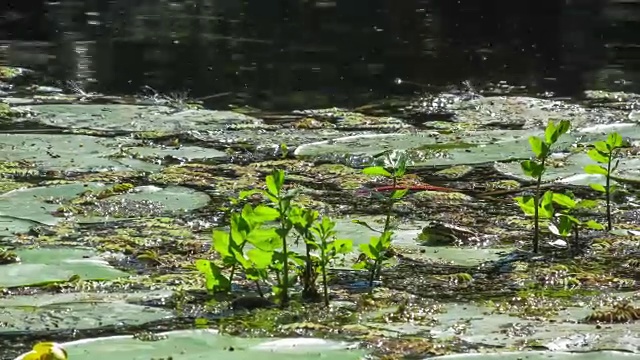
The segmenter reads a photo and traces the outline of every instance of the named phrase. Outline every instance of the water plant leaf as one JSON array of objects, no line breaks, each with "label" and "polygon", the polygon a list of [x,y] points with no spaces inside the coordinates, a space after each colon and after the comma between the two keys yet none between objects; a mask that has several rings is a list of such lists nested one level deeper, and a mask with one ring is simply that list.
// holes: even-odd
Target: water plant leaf
[{"label": "water plant leaf", "polygon": [[589,186],[594,190],[599,192],[606,193],[606,189],[603,185],[599,184],[592,183],[594,184],[589,184]]},{"label": "water plant leaf", "polygon": [[605,226],[601,224],[594,220],[589,220],[583,223],[585,227],[587,227],[594,230],[605,230]]},{"label": "water plant leaf", "polygon": [[265,251],[256,247],[255,249],[251,249],[247,251],[247,256],[252,263],[254,264],[257,269],[264,269],[268,267],[273,261],[273,251]]},{"label": "water plant leaf", "polygon": [[355,219],[353,219],[352,222],[353,223],[363,226],[372,231],[380,233],[379,232],[381,231],[374,229],[376,228],[371,227],[367,222],[361,220]]},{"label": "water plant leaf", "polygon": [[399,199],[405,196],[407,193],[409,189],[408,188],[406,189],[402,189],[394,190],[391,195],[391,199]]},{"label": "water plant leaf", "polygon": [[542,218],[548,218],[546,219],[552,218],[554,213],[553,202],[553,197],[554,193],[552,191],[549,191],[545,192],[541,199],[539,210],[539,217]]},{"label": "water plant leaf", "polygon": [[571,198],[571,197],[564,194],[558,193],[553,193],[553,202],[554,202],[559,205],[567,208],[572,209],[576,206],[576,204],[575,200]]},{"label": "water plant leaf", "polygon": [[610,153],[611,149],[609,144],[607,142],[603,141],[597,141],[593,143],[595,149],[602,154],[606,154]]},{"label": "water plant leaf", "polygon": [[604,152],[600,151],[596,148],[597,149],[592,149],[587,152],[588,156],[593,160],[599,163],[603,163],[605,164],[609,161],[607,152]]},{"label": "water plant leaf", "polygon": [[593,164],[589,164],[584,167],[584,171],[588,174],[597,174],[606,176],[609,174],[608,173],[606,169],[598,165]]},{"label": "water plant leaf", "polygon": [[212,244],[215,251],[219,253],[221,257],[225,258],[226,257],[231,257],[232,255],[230,251],[230,234],[224,231],[214,230],[212,234]]},{"label": "water plant leaf", "polygon": [[206,286],[207,290],[212,292],[221,291],[225,291],[229,289],[231,284],[229,279],[223,275],[220,268],[212,262],[208,260],[204,259],[197,259],[196,262],[196,269],[205,276]]},{"label": "water plant leaf", "polygon": [[390,177],[393,175],[383,167],[381,166],[372,166],[374,167],[369,167],[365,168],[362,172],[367,175],[375,176],[379,176]]},{"label": "water plant leaf", "polygon": [[[370,259],[377,259],[379,253],[375,246],[371,244],[360,244],[359,246],[362,253],[363,253]],[[373,238],[372,236],[372,240],[373,242]]]},{"label": "water plant leaf", "polygon": [[518,197],[513,198],[517,203],[521,209],[526,215],[533,216],[535,213],[535,201],[533,196],[522,196]]},{"label": "water plant leaf", "polygon": [[610,151],[623,146],[623,139],[621,135],[615,132],[608,135],[607,141],[606,141]]},{"label": "water plant leaf", "polygon": [[353,241],[350,239],[338,239],[333,241],[329,244],[330,250],[335,252],[335,254],[347,254],[351,252],[353,247]]},{"label": "water plant leaf", "polygon": [[536,162],[531,160],[525,160],[520,163],[521,165],[522,171],[528,176],[533,177],[531,178],[536,178],[542,174],[544,170],[544,167]]},{"label": "water plant leaf", "polygon": [[556,143],[560,136],[561,136],[570,130],[570,122],[567,120],[562,120],[557,123],[557,126],[554,122],[550,119],[545,130],[545,142],[549,145]]},{"label": "water plant leaf", "polygon": [[544,157],[548,154],[549,148],[547,144],[540,138],[536,136],[531,136],[528,140],[531,147],[531,149],[535,155],[539,159]]},{"label": "water plant leaf", "polygon": [[252,213],[251,220],[260,223],[262,223],[277,220],[280,216],[279,211],[275,209],[268,206],[263,205],[259,205],[254,208]]}]

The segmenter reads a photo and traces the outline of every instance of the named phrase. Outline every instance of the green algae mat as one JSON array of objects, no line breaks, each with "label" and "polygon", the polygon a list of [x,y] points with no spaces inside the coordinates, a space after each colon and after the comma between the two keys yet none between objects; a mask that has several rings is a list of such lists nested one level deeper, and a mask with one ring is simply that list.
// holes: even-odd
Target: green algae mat
[{"label": "green algae mat", "polygon": [[[427,94],[351,108],[303,109],[277,114],[248,108],[208,109],[180,99],[123,98],[49,91],[29,98],[3,97],[0,116],[0,202],[0,346],[3,358],[16,358],[44,339],[64,344],[71,359],[249,358],[424,359],[632,359],[640,356],[640,252],[639,201],[640,161],[637,95],[587,91],[583,100],[570,102],[521,96],[468,96],[450,93]],[[265,179],[277,169],[284,171],[283,192],[291,195],[291,204],[333,219],[336,239],[350,241],[353,251],[333,256],[327,263],[328,308],[314,296],[302,297],[304,290],[322,290],[323,277],[318,272],[310,287],[303,283],[305,258],[319,258],[321,247],[307,248],[305,239],[291,237],[292,304],[284,309],[272,308],[279,279],[261,274],[278,268],[229,270],[230,258],[220,254],[225,235],[248,207],[260,210],[266,228],[275,226],[269,198],[254,192],[275,186]],[[520,160],[533,159],[530,136],[545,136],[548,119],[569,119],[572,128],[551,147],[540,187],[591,204],[570,214],[577,219],[606,223],[606,197],[592,189],[608,185],[603,173],[587,174],[584,167],[594,163],[588,152],[616,131],[625,145],[615,154],[620,161],[610,182],[618,188],[611,198],[612,232],[580,227],[576,245],[549,226],[556,218],[541,221],[540,252],[532,253],[533,222],[516,203],[515,197],[533,194],[536,180],[524,174]],[[364,251],[388,221],[395,229],[388,248],[380,254],[383,265],[372,281]],[[196,264],[197,259],[222,267],[221,275],[232,277],[231,292],[214,292],[205,288],[213,283]],[[389,205],[391,180],[385,174],[396,165],[387,154],[406,155],[407,165],[398,183],[409,190]],[[248,266],[248,254],[267,254],[269,242],[247,243],[243,266]],[[362,168],[374,166],[366,175]]]}]

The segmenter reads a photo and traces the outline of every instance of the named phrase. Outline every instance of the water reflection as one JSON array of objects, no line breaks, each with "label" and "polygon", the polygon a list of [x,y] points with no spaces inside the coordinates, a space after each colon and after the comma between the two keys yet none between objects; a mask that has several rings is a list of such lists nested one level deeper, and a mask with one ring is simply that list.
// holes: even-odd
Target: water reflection
[{"label": "water reflection", "polygon": [[475,84],[505,80],[513,84],[524,85],[531,91],[551,90],[564,95],[576,94],[586,87],[639,91],[639,68],[633,68],[640,41],[630,30],[640,22],[640,11],[630,5],[599,0],[564,1],[450,0],[287,0],[283,1],[197,0],[174,2],[155,0],[94,0],[54,2],[9,0],[12,4],[0,19],[0,38],[4,38],[0,53],[2,63],[45,70],[55,80],[79,80],[87,90],[109,93],[135,93],[145,84],[163,92],[187,90],[195,97],[231,92],[232,96],[217,97],[221,103],[244,100],[255,103],[269,102],[276,107],[324,106],[357,103],[382,96],[417,91],[416,86],[393,86],[393,80],[398,77],[438,87],[470,80]]}]

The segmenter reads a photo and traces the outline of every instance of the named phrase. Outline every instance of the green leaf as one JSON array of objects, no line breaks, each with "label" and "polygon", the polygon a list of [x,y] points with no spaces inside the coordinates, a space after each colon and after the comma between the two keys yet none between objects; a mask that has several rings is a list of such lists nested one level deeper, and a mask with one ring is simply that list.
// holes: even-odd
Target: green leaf
[{"label": "green leaf", "polygon": [[537,178],[541,175],[544,170],[544,167],[540,164],[535,161],[529,160],[525,160],[521,162],[521,167],[525,175],[529,176],[533,178]]},{"label": "green leaf", "polygon": [[554,139],[553,139],[556,134],[556,127],[555,123],[551,120],[549,120],[547,125],[545,129],[545,141],[547,144],[551,144],[555,143]]},{"label": "green leaf", "polygon": [[608,173],[606,169],[598,165],[592,164],[584,166],[584,171],[588,174],[598,174],[606,176],[608,175]]},{"label": "green leaf", "polygon": [[596,162],[606,164],[609,160],[608,155],[607,153],[603,153],[600,151],[596,149],[592,149],[587,152],[587,153],[590,158]]},{"label": "green leaf", "polygon": [[553,142],[554,143],[556,142],[558,138],[566,133],[570,130],[571,126],[571,124],[569,120],[562,120],[557,124],[555,133],[556,137]]},{"label": "green leaf", "polygon": [[262,223],[277,220],[280,216],[279,211],[271,207],[263,205],[257,205],[253,210],[252,216],[252,220],[256,222]]},{"label": "green leaf", "polygon": [[606,190],[604,186],[600,184],[593,183],[588,185],[594,190],[599,192],[606,193]]},{"label": "green leaf", "polygon": [[240,191],[238,198],[240,199],[244,199],[253,195],[257,194],[261,194],[262,192],[261,190],[253,189],[252,190],[248,190]]},{"label": "green leaf", "polygon": [[394,190],[391,195],[391,199],[399,199],[405,196],[407,193],[409,189],[407,187],[406,189],[402,189]]},{"label": "green leaf", "polygon": [[196,269],[205,276],[206,286],[207,290],[214,292],[217,291],[229,291],[231,283],[229,279],[222,274],[221,269],[209,260],[202,259],[198,259],[196,262]]},{"label": "green leaf", "polygon": [[526,215],[533,216],[535,213],[535,204],[534,197],[532,196],[526,196],[524,197],[515,197],[514,199],[521,209],[525,214]]},{"label": "green leaf", "polygon": [[377,259],[379,255],[379,253],[376,248],[369,243],[370,244],[360,244],[359,247],[362,253],[363,253],[369,258],[373,260]]},{"label": "green leaf", "polygon": [[532,150],[536,156],[536,157],[540,159],[546,157],[548,154],[549,147],[548,146],[541,138],[535,136],[531,136],[530,138],[529,136],[529,142]]},{"label": "green leaf", "polygon": [[609,145],[609,149],[610,151],[620,147],[623,145],[623,140],[620,134],[614,132],[614,133],[609,134],[608,138],[607,139],[607,144]]},{"label": "green leaf", "polygon": [[612,194],[618,189],[618,186],[614,184],[610,184],[609,188],[609,192]]},{"label": "green leaf", "polygon": [[247,241],[252,244],[252,245],[265,251],[272,251],[281,247],[282,243],[282,239],[277,234],[278,229],[274,228],[257,228],[250,232],[247,236]]},{"label": "green leaf", "polygon": [[331,250],[335,251],[336,254],[347,254],[351,252],[353,247],[353,241],[350,239],[339,239],[332,241],[329,245],[331,249]]},{"label": "green leaf", "polygon": [[391,241],[393,233],[392,231],[386,231],[381,234],[379,238],[381,247],[379,248],[382,250],[387,249],[391,245]]},{"label": "green leaf", "polygon": [[553,202],[553,195],[555,194],[551,191],[546,191],[542,197],[540,203],[539,213],[539,217],[542,218],[548,219],[552,218],[554,213]]},{"label": "green leaf", "polygon": [[355,270],[363,270],[368,268],[368,262],[366,261],[361,261],[356,263],[351,267]]},{"label": "green leaf", "polygon": [[229,233],[222,231],[214,230],[212,234],[212,244],[215,251],[222,257],[232,256],[229,250],[230,246],[230,237]]},{"label": "green leaf", "polygon": [[605,230],[605,227],[601,224],[593,220],[590,220],[586,222],[585,221],[584,225],[589,228],[595,230]]},{"label": "green leaf", "polygon": [[598,141],[593,144],[596,150],[602,154],[603,156],[607,156],[610,152],[611,149],[609,148],[608,144],[604,141]]},{"label": "green leaf", "polygon": [[281,191],[284,184],[284,180],[285,176],[284,171],[280,169],[275,169],[271,175],[266,176],[266,183],[268,192],[272,195],[278,197]]},{"label": "green leaf", "polygon": [[599,204],[597,200],[583,199],[585,200],[581,200],[576,203],[576,208],[588,209],[592,209],[598,206]]},{"label": "green leaf", "polygon": [[379,166],[375,166],[373,167],[368,167],[364,169],[363,168],[363,173],[367,175],[376,176],[392,177],[392,174],[383,167]]},{"label": "green leaf", "polygon": [[570,217],[566,216],[560,216],[559,220],[557,224],[558,235],[565,237],[570,235],[572,232],[574,224]]},{"label": "green leaf", "polygon": [[264,251],[260,249],[256,248],[247,251],[247,256],[257,269],[264,269],[268,267],[272,263],[273,259],[273,251]]},{"label": "green leaf", "polygon": [[576,205],[576,204],[575,200],[568,196],[564,194],[557,193],[553,193],[553,197],[552,198],[555,203],[566,208],[573,209]]}]

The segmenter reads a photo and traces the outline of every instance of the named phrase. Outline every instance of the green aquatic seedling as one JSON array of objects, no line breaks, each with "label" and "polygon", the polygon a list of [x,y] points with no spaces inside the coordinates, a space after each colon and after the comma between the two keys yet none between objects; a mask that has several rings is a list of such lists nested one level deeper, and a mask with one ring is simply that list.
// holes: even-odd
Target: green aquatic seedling
[{"label": "green aquatic seedling", "polygon": [[[354,222],[381,234],[371,238],[369,244],[361,244],[360,248],[362,252],[360,259],[353,267],[357,269],[365,269],[369,271],[369,284],[370,292],[372,292],[375,279],[380,271],[390,247],[393,234],[392,217],[394,204],[400,201],[407,193],[409,189],[398,187],[399,181],[403,178],[406,173],[406,168],[409,161],[407,154],[403,151],[385,151],[377,156],[383,158],[384,162],[383,166],[373,166],[363,169],[363,174],[374,176],[382,176],[391,179],[392,185],[394,189],[389,196],[384,199],[386,216],[384,226],[382,230],[377,230],[365,222],[358,220],[354,220]],[[391,171],[387,170],[389,167]]]},{"label": "green aquatic seedling", "polygon": [[553,234],[567,238],[573,235],[573,241],[567,241],[570,250],[577,250],[579,245],[579,230],[582,228],[588,228],[596,230],[603,230],[604,226],[594,220],[582,221],[577,218],[574,214],[575,210],[595,207],[596,203],[591,200],[582,200],[576,201],[572,193],[561,194],[559,193],[552,193],[552,199],[555,204],[563,208],[557,214],[557,221],[549,223],[549,228]]},{"label": "green aquatic seedling", "polygon": [[[604,186],[596,183],[589,185],[592,189],[605,194],[606,202],[607,230],[612,230],[611,207],[611,194],[615,191],[617,187],[611,184],[611,178],[612,174],[617,168],[619,164],[617,157],[619,149],[623,146],[623,139],[618,133],[613,133],[608,136],[607,141],[598,141],[594,143],[594,148],[588,151],[588,156],[599,164],[606,164],[606,168],[600,165],[594,164],[586,165],[584,169],[587,174],[597,174],[605,176],[606,181]],[[612,163],[615,158],[615,164]]]},{"label": "green aquatic seedling", "polygon": [[303,288],[302,295],[303,299],[315,300],[320,298],[316,285],[318,272],[316,271],[319,261],[319,257],[312,254],[315,248],[316,242],[315,236],[311,230],[319,218],[319,214],[316,210],[307,209],[297,206],[293,206],[289,214],[291,220],[298,237],[295,244],[298,245],[300,239],[304,242],[305,248],[305,255],[295,258],[294,263],[297,259],[299,273]]},{"label": "green aquatic seedling", "polygon": [[348,239],[336,239],[337,232],[335,230],[336,223],[326,216],[319,221],[314,223],[311,230],[318,240],[309,243],[320,254],[318,267],[317,271],[322,275],[323,295],[325,306],[329,306],[329,300],[327,278],[327,267],[333,259],[340,255],[346,254],[352,251],[352,240]]},{"label": "green aquatic seedling", "polygon": [[[557,124],[550,120],[546,128],[544,139],[532,135],[529,139],[530,146],[535,156],[534,160],[526,160],[521,162],[521,168],[526,175],[535,179],[536,183],[535,191],[533,196],[516,197],[515,200],[526,215],[533,215],[534,219],[534,228],[533,249],[534,253],[538,253],[539,249],[539,227],[540,209],[545,209],[541,202],[541,187],[542,177],[545,171],[546,162],[551,154],[551,148],[558,140],[562,135],[569,131],[570,127],[570,122],[566,120],[562,120]],[[550,197],[547,204],[552,207],[552,202]],[[528,213],[533,209],[533,214]]]},{"label": "green aquatic seedling", "polygon": [[[274,252],[280,245],[275,229],[262,227],[264,223],[278,219],[280,213],[267,206],[259,205],[254,208],[247,203],[240,213],[232,213],[229,232],[214,230],[212,237],[212,247],[220,256],[223,264],[219,265],[209,260],[202,259],[196,260],[196,268],[205,276],[207,289],[212,292],[229,291],[231,287],[231,283],[238,268],[242,267],[248,279],[258,282],[266,278],[266,270],[272,263]],[[252,244],[255,248],[245,251],[246,243]],[[224,275],[223,269],[231,268],[229,277]]]}]

